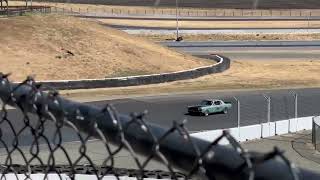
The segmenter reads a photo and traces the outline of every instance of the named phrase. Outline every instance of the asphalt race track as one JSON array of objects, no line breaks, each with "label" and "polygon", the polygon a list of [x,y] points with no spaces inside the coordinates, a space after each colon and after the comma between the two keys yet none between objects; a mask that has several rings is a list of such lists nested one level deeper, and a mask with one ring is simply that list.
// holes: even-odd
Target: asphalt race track
[{"label": "asphalt race track", "polygon": [[196,56],[200,56],[204,58],[208,58],[208,54],[222,54],[228,57],[232,60],[266,60],[270,61],[275,60],[319,60],[320,54],[320,41],[258,41],[260,42],[254,41],[223,41],[225,42],[219,41],[195,42],[167,42],[161,42],[162,45],[170,47],[182,52],[191,54]]},{"label": "asphalt race track", "polygon": [[[240,100],[241,106],[240,112],[241,126],[256,124],[263,122],[267,122],[267,102],[262,94],[266,94],[271,97],[271,121],[283,120],[285,119],[294,118],[294,99],[292,94],[287,90],[275,90],[273,91],[253,91],[204,93],[188,95],[175,95],[152,97],[131,98],[107,101],[90,102],[89,104],[95,105],[101,107],[108,103],[112,103],[120,113],[128,114],[132,112],[141,112],[148,109],[149,114],[146,120],[150,122],[158,124],[164,127],[170,127],[173,121],[181,121],[184,119],[188,119],[187,128],[192,132],[225,128],[237,127],[237,107],[236,102],[233,96],[235,96]],[[226,101],[232,102],[233,106],[231,110],[226,114],[214,114],[207,117],[199,116],[192,116],[187,114],[186,109],[187,105],[194,105],[207,98],[220,98]],[[298,93],[298,116],[301,117],[319,115],[320,95],[320,89],[300,89],[295,91]],[[17,131],[24,126],[23,115],[16,110],[9,110],[9,114],[8,118]],[[2,122],[0,127],[2,132],[2,140],[7,144],[11,144],[14,139],[14,135],[11,130],[8,122]],[[31,145],[33,138],[29,129],[20,132],[18,140],[20,145]],[[69,128],[64,128],[62,132],[63,136],[63,141],[67,142],[79,140],[76,131]],[[56,128],[49,120],[45,125],[45,134],[52,139]],[[32,116],[32,124],[35,125],[37,120],[35,116]],[[4,146],[1,143],[0,147]],[[43,143],[44,141],[41,137]]]},{"label": "asphalt race track", "polygon": [[[227,0],[229,1],[223,0],[179,0],[179,7],[186,7],[209,8],[216,8],[249,9],[256,9],[254,8],[261,9],[316,9],[320,7],[320,1],[316,0],[261,0],[257,1],[253,0]],[[79,3],[102,4],[114,5],[135,6],[152,6],[171,7],[175,7],[175,0],[89,0],[67,0],[69,1],[63,0],[56,0],[53,2],[60,2]]]}]

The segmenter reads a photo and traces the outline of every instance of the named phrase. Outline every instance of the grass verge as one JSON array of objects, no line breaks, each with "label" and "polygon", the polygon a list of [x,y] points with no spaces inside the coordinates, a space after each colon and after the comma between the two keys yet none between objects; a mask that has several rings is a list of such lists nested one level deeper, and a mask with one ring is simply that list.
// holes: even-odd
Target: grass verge
[{"label": "grass verge", "polygon": [[62,94],[68,97],[79,97],[83,98],[87,96],[100,98],[109,96],[122,96],[126,97],[130,95],[154,95],[166,93],[178,93],[202,91],[209,91],[249,89],[280,89],[285,88],[316,87],[320,87],[320,61],[270,61],[251,61],[232,61],[230,70],[219,74],[210,75],[195,79],[154,85],[150,85],[135,87],[113,88],[86,90],[82,90],[62,91]]}]

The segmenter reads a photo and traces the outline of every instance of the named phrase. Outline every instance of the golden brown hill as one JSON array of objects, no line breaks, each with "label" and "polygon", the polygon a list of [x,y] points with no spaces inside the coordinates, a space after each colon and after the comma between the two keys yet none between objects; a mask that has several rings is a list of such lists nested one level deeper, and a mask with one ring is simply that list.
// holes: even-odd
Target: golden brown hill
[{"label": "golden brown hill", "polygon": [[176,52],[138,37],[133,37],[123,32],[103,26],[93,21],[56,15],[31,15],[22,17],[4,18],[0,18],[0,72],[12,72],[11,80],[22,80],[28,75],[35,75],[37,80],[79,79],[98,78],[156,73],[177,71],[201,66],[210,64],[211,62]]}]

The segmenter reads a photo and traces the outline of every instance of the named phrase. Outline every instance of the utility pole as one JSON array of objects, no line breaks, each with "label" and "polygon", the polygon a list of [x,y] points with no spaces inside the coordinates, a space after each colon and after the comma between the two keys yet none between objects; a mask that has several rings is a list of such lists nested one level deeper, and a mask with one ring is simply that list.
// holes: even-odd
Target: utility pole
[{"label": "utility pole", "polygon": [[182,39],[183,38],[179,36],[179,18],[178,15],[179,17],[179,12],[178,8],[179,4],[178,0],[176,0],[176,41],[181,41]]}]

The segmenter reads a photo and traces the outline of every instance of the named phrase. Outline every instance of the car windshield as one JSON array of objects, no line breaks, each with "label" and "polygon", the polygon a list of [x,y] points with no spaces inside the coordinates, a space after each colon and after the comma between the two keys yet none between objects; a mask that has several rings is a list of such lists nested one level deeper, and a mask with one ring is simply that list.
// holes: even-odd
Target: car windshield
[{"label": "car windshield", "polygon": [[204,100],[206,101],[202,101],[201,104],[202,105],[212,105],[212,102],[210,101]]}]

